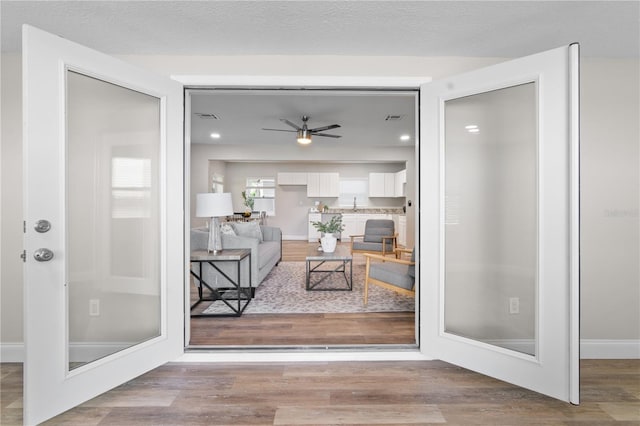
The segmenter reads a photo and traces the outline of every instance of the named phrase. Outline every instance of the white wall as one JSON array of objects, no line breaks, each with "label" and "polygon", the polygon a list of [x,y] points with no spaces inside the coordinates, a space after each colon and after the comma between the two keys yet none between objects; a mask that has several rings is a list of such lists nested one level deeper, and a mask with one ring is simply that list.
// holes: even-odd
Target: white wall
[{"label": "white wall", "polygon": [[638,61],[600,61],[592,60],[583,62],[581,73],[581,183],[581,323],[582,339],[640,339],[640,232],[639,222],[640,96],[640,66]]},{"label": "white wall", "polygon": [[[640,341],[640,326],[638,198],[639,103],[638,94],[639,61],[584,59],[582,63],[582,173],[582,337],[588,339],[610,339],[634,342]],[[272,57],[268,56],[242,57],[126,56],[127,60],[167,75],[187,74],[326,75],[428,76],[435,78],[469,70],[501,61],[497,58],[337,57]],[[1,231],[2,238],[1,281],[1,340],[3,344],[22,342],[22,264],[18,256],[22,247],[21,128],[20,56],[2,55],[2,170]]]}]

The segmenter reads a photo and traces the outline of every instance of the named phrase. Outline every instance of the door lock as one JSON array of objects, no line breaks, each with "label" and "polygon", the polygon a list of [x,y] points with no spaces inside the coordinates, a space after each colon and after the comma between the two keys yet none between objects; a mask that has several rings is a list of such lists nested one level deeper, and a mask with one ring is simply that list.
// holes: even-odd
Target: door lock
[{"label": "door lock", "polygon": [[50,250],[46,248],[38,248],[34,253],[34,257],[36,261],[43,262],[49,261],[53,259],[54,255],[54,253]]},{"label": "door lock", "polygon": [[51,224],[49,221],[42,219],[43,220],[39,220],[35,223],[34,228],[38,233],[44,233],[48,232],[51,228]]}]

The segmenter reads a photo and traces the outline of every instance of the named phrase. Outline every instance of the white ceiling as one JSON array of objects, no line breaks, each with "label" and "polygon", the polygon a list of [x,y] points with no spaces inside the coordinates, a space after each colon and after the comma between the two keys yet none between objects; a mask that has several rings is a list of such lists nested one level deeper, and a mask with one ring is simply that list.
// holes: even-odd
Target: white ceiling
[{"label": "white ceiling", "polygon": [[107,53],[121,54],[240,55],[347,55],[519,57],[575,42],[581,42],[581,53],[585,56],[616,57],[638,57],[640,49],[639,1],[299,1],[2,1],[0,1],[2,52],[18,52],[20,47],[20,25],[27,23]]},{"label": "white ceiling", "polygon": [[[412,92],[365,92],[293,91],[282,91],[200,92],[192,95],[191,134],[192,143],[257,145],[262,146],[296,146],[296,133],[261,130],[267,128],[294,130],[279,119],[283,118],[302,126],[302,115],[309,116],[308,127],[315,128],[338,123],[342,127],[323,132],[342,136],[338,138],[312,136],[312,144],[339,148],[347,145],[366,146],[413,146],[415,142],[415,115],[416,94]],[[220,119],[200,118],[196,113],[214,114]],[[400,115],[400,120],[386,120],[388,115]],[[219,139],[210,138],[212,132],[221,134]],[[410,139],[406,142],[399,138],[403,135],[409,135]]]},{"label": "white ceiling", "polygon": [[[640,50],[640,1],[586,1],[217,1],[1,1],[0,2],[2,52],[20,52],[21,24],[27,23],[109,54],[224,55],[310,55],[519,57],[578,41],[583,56],[638,58]],[[294,143],[294,133],[261,131],[262,127],[288,129],[278,118],[299,122],[302,115],[310,116],[309,127],[316,127],[337,123],[344,126],[331,132],[344,136],[339,140],[315,137],[313,142],[336,146],[355,145],[402,146],[399,134],[415,135],[414,99],[410,97],[333,96],[280,92],[280,94],[195,96],[193,111],[218,114],[221,120],[202,120],[193,116],[193,143],[284,145]],[[392,123],[383,121],[387,114],[404,114],[404,120]],[[212,140],[208,135],[214,131],[222,134],[221,140]]]}]

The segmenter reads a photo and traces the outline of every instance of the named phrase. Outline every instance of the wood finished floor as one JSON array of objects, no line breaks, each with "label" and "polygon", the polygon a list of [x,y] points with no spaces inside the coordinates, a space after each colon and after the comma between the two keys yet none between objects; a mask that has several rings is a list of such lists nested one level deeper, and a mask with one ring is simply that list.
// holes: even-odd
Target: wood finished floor
[{"label": "wood finished floor", "polygon": [[[640,360],[583,360],[581,367],[581,406],[573,406],[440,361],[237,364],[166,364],[52,419],[47,425],[372,425],[419,425],[435,424],[458,425],[640,425]],[[1,411],[0,424],[6,426],[22,424],[22,364],[0,364]]]},{"label": "wood finished floor", "polygon": [[[191,346],[269,346],[356,345],[415,344],[415,313],[395,312],[391,313],[316,314],[246,314],[240,317],[191,318]],[[295,261],[304,262],[309,243],[302,241],[283,241],[283,261]],[[364,263],[364,256],[355,254],[353,264]],[[192,300],[196,300],[197,296],[192,285]]]}]

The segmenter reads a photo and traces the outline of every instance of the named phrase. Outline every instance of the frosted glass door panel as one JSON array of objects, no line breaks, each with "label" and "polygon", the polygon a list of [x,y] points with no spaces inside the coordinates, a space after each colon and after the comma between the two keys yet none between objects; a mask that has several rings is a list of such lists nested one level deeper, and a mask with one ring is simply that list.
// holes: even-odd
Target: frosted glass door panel
[{"label": "frosted glass door panel", "polygon": [[161,335],[160,275],[160,202],[159,197],[160,99],[74,72],[67,72],[67,212],[68,324],[69,366],[74,368]]},{"label": "frosted glass door panel", "polygon": [[445,305],[445,332],[533,355],[535,350],[537,307],[537,141],[536,82],[445,101],[445,144],[444,148],[445,180],[445,263],[444,267]]}]

